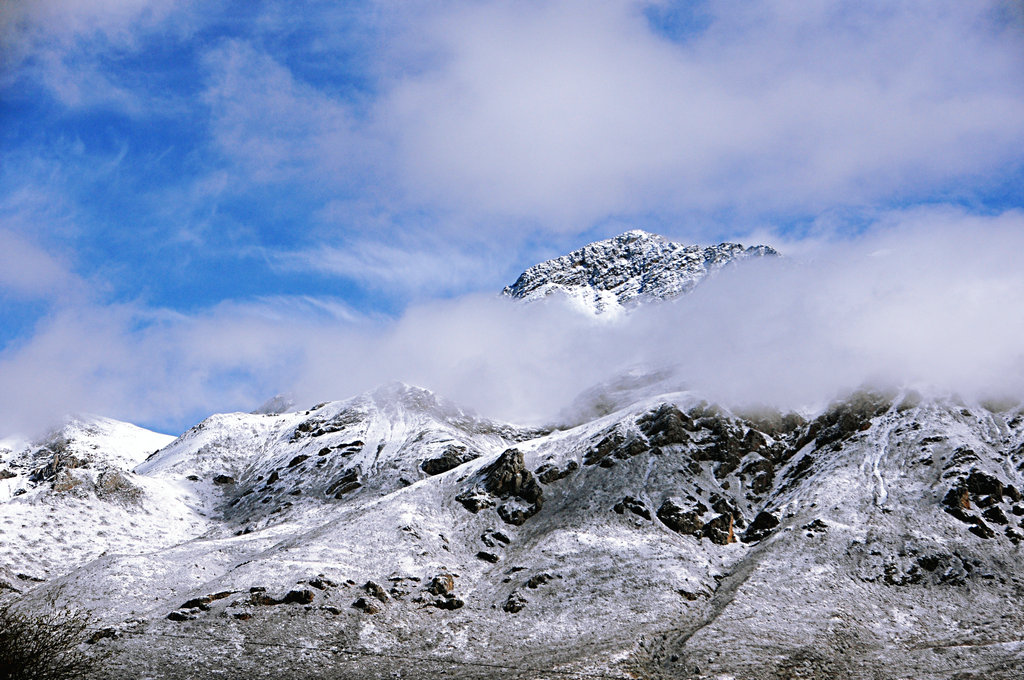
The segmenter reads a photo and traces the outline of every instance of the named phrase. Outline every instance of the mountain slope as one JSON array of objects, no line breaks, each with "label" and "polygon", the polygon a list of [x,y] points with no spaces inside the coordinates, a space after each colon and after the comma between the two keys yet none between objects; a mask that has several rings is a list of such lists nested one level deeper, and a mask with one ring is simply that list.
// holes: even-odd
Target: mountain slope
[{"label": "mountain slope", "polygon": [[732,242],[706,247],[673,243],[660,236],[639,230],[632,230],[613,238],[593,243],[571,253],[533,266],[522,273],[515,283],[503,289],[506,296],[526,301],[537,300],[553,294],[563,294],[581,308],[595,314],[611,314],[647,301],[673,298],[690,291],[709,275],[734,262],[753,257],[779,256],[776,250],[764,245],[746,247]]},{"label": "mountain slope", "polygon": [[[246,489],[223,496],[223,530],[152,554],[104,557],[58,582],[99,608],[123,637],[111,644],[169,677],[189,677],[208,666],[286,677],[308,677],[334,658],[312,653],[303,661],[264,650],[182,641],[177,636],[252,639],[361,650],[370,657],[345,660],[343,668],[359,677],[397,668],[374,653],[437,656],[472,662],[636,673],[640,677],[878,677],[930,677],[984,663],[993,678],[1020,660],[1014,641],[1024,616],[1018,597],[1024,579],[1019,569],[1024,453],[1024,418],[1019,407],[1005,412],[909,393],[862,392],[852,395],[810,422],[791,414],[737,414],[684,392],[650,398],[578,427],[486,448],[480,457],[436,475],[423,474],[407,488],[371,479],[414,471],[433,444],[415,433],[436,427],[433,417],[408,430],[390,465],[367,469],[365,492],[325,495],[320,475],[298,471],[287,486],[305,500],[246,532],[230,529],[254,520],[253,509],[229,510]],[[434,401],[421,390],[391,388],[386,399]],[[378,394],[379,413],[409,424],[405,404],[388,408]],[[271,509],[289,496],[272,494]]]},{"label": "mountain slope", "polygon": [[[216,414],[150,455],[103,445],[134,492],[113,504],[121,514],[99,516],[112,503],[100,494],[99,461],[69,470],[58,467],[53,444],[12,448],[3,454],[18,478],[7,487],[32,489],[6,503],[29,530],[6,547],[0,578],[25,592],[21,602],[33,606],[56,592],[94,610],[107,628],[98,646],[116,652],[100,678],[132,677],[141,668],[159,678],[256,677],[550,678],[557,677],[789,679],[794,678],[1019,678],[1024,672],[1024,568],[1024,406],[1016,402],[971,403],[949,394],[866,388],[846,395],[819,413],[802,415],[708,403],[698,393],[673,391],[677,375],[639,370],[585,392],[556,429],[531,429],[485,419],[421,388],[396,383],[356,397],[290,413]],[[736,259],[776,254],[769,247],[684,247],[641,232],[631,232],[530,269],[505,294],[528,301],[558,290],[615,323],[615,311],[688,292],[706,276]],[[58,567],[53,557],[70,538],[50,525],[62,513],[100,517],[82,530],[83,541],[115,527],[128,537],[105,555],[79,547]],[[131,527],[143,512],[170,528],[157,540]],[[25,569],[49,579],[38,584],[10,574]],[[63,472],[73,475],[75,494],[60,489]],[[46,564],[33,562],[35,550],[51,556]]]},{"label": "mountain slope", "polygon": [[133,552],[148,551],[171,545],[204,533],[210,527],[205,517],[192,508],[187,488],[134,474],[130,470],[174,438],[107,418],[90,416],[73,418],[40,439],[27,443],[10,442],[0,449],[0,529],[4,534],[0,546],[0,566],[33,578],[58,576],[107,552]]}]

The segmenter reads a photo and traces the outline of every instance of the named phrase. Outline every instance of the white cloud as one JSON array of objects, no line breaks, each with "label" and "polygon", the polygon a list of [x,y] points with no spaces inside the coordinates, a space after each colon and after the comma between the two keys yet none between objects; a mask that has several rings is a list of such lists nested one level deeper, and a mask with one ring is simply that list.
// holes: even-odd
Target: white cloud
[{"label": "white cloud", "polygon": [[584,389],[636,366],[674,368],[682,383],[728,405],[757,401],[792,407],[822,404],[841,390],[872,380],[957,391],[965,395],[1024,395],[1024,319],[1018,308],[1024,296],[1024,273],[1017,258],[1024,247],[1024,212],[979,217],[948,207],[886,214],[857,240],[817,244],[798,258],[749,263],[716,277],[676,303],[641,309],[617,322],[596,322],[555,301],[524,306],[489,294],[415,305],[397,320],[365,319],[329,301],[289,298],[226,304],[192,315],[128,306],[85,306],[56,312],[32,338],[0,356],[0,431],[47,422],[70,410],[86,410],[167,427],[183,427],[212,411],[253,408],[274,393],[294,392],[302,403],[347,397],[393,379],[426,386],[490,415],[517,420],[548,420]]},{"label": "white cloud", "polygon": [[7,295],[19,298],[40,299],[51,299],[57,297],[75,297],[82,292],[82,283],[76,275],[72,273],[69,263],[57,254],[48,252],[18,233],[8,229],[0,228],[0,295]]},{"label": "white cloud", "polygon": [[752,213],[768,210],[814,211],[839,204],[861,204],[924,193],[976,173],[998,173],[1006,163],[1019,162],[1024,135],[1024,42],[1019,28],[996,24],[990,4],[947,1],[886,4],[835,1],[811,4],[786,2],[708,3],[709,27],[678,45],[654,33],[642,13],[643,3],[563,1],[527,3],[495,2],[462,5],[414,29],[435,47],[435,60],[408,77],[398,77],[380,108],[380,116],[397,141],[397,163],[410,196],[419,203],[486,214],[536,217],[572,230],[608,215],[659,210],[711,210],[728,206]]}]

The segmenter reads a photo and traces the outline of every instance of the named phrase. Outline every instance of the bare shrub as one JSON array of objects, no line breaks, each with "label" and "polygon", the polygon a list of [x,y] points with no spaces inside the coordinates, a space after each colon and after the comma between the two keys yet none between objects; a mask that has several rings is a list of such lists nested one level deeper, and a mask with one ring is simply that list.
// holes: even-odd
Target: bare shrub
[{"label": "bare shrub", "polygon": [[0,604],[0,680],[62,680],[87,676],[107,657],[103,650],[97,653],[87,652],[81,647],[90,637],[93,621],[87,613],[57,603],[57,596],[51,596],[42,611],[29,610],[19,605],[17,601]]}]

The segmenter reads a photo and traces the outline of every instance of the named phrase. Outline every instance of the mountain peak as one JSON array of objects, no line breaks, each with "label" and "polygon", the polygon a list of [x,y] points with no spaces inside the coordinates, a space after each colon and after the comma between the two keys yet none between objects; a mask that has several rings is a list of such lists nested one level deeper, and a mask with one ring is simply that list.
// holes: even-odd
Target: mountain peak
[{"label": "mountain peak", "polygon": [[514,284],[505,288],[503,294],[527,301],[541,299],[552,294],[563,294],[583,309],[595,314],[616,313],[647,300],[674,298],[689,292],[710,274],[733,262],[751,257],[778,256],[778,252],[769,246],[761,245],[746,247],[739,243],[725,242],[711,246],[687,245],[673,242],[661,236],[635,228],[611,238],[589,244],[566,255],[537,264],[523,272]]}]

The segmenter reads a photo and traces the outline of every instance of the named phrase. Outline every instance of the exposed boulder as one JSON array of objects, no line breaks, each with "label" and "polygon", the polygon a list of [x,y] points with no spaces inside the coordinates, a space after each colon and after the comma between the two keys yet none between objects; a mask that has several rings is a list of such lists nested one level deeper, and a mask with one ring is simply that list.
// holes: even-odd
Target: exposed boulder
[{"label": "exposed boulder", "polygon": [[452,444],[447,446],[437,457],[425,460],[420,465],[420,469],[428,475],[437,475],[455,468],[478,457],[476,453],[469,451],[466,446]]},{"label": "exposed boulder", "polygon": [[221,485],[230,485],[235,484],[236,479],[235,481],[234,477],[224,474],[218,474],[212,480],[214,484]]},{"label": "exposed boulder", "polygon": [[755,517],[746,530],[742,538],[743,543],[749,543],[762,540],[768,536],[780,523],[779,519],[774,515],[765,511],[761,511]]},{"label": "exposed boulder", "polygon": [[143,494],[142,490],[128,479],[124,474],[116,469],[103,470],[97,477],[94,486],[97,497],[109,501],[135,504],[141,501]]},{"label": "exposed boulder", "polygon": [[495,506],[495,504],[492,498],[486,494],[476,489],[470,489],[456,496],[455,500],[468,510],[475,514],[484,509]]},{"label": "exposed boulder", "polygon": [[464,601],[456,596],[448,594],[448,596],[435,599],[430,605],[445,610],[455,610],[464,606]]},{"label": "exposed boulder", "polygon": [[617,514],[623,514],[627,510],[636,515],[648,520],[652,520],[651,512],[642,501],[632,496],[626,496],[612,508]]},{"label": "exposed boulder", "polygon": [[291,590],[285,595],[281,602],[283,604],[309,604],[313,602],[314,598],[314,592],[308,589],[303,589],[299,590]]},{"label": "exposed boulder", "polygon": [[701,532],[702,536],[707,538],[718,545],[726,545],[735,542],[733,531],[733,526],[734,520],[731,513],[727,513],[718,515],[703,525]]},{"label": "exposed boulder", "polygon": [[999,506],[994,505],[984,510],[982,514],[983,518],[995,524],[1004,525],[1008,525],[1008,519],[1003,511]]},{"label": "exposed boulder", "polygon": [[383,603],[387,603],[390,599],[388,594],[382,586],[371,580],[366,582],[363,587],[364,591],[371,596]]},{"label": "exposed boulder", "polygon": [[510,613],[517,613],[523,610],[528,603],[527,599],[517,592],[512,592],[502,606],[503,611]]},{"label": "exposed boulder", "polygon": [[379,613],[382,609],[378,603],[371,599],[366,597],[360,597],[352,603],[352,607],[370,615]]},{"label": "exposed boulder", "polygon": [[524,503],[518,498],[513,498],[508,502],[504,503],[496,509],[500,518],[507,523],[514,526],[521,526],[531,517],[539,511],[541,506],[540,502],[528,503]]},{"label": "exposed boulder", "polygon": [[323,574],[319,574],[308,581],[309,585],[320,590],[325,590],[328,588],[336,587],[338,585]]},{"label": "exposed boulder", "polygon": [[677,499],[669,498],[664,501],[657,511],[657,518],[669,528],[677,533],[696,536],[700,535],[704,525],[701,518],[707,508],[698,503],[688,505]]},{"label": "exposed boulder", "polygon": [[[531,472],[526,469],[523,454],[516,449],[508,449],[500,455],[496,461],[482,470],[484,490],[492,496],[508,500],[498,508],[498,513],[504,522],[519,526],[541,509],[543,500],[543,490]],[[458,495],[455,499],[472,512],[488,507],[491,502],[477,490],[473,489]]]},{"label": "exposed boulder", "polygon": [[527,588],[534,589],[549,582],[554,578],[551,574],[545,573],[540,573],[532,576],[526,581],[525,585]]},{"label": "exposed boulder", "polygon": [[427,591],[433,595],[446,595],[452,593],[455,585],[453,576],[449,573],[440,573],[435,575],[428,586]]},{"label": "exposed boulder", "polygon": [[542,496],[542,491],[531,472],[525,469],[524,457],[522,453],[516,449],[508,449],[500,455],[498,459],[484,470],[484,487],[490,493],[502,499],[512,496],[520,497],[529,502],[534,502]]},{"label": "exposed boulder", "polygon": [[540,483],[549,484],[562,479],[579,469],[579,464],[574,460],[570,460],[565,467],[560,469],[556,466],[550,463],[542,465],[534,471]]},{"label": "exposed boulder", "polygon": [[827,531],[828,525],[819,518],[817,518],[809,523],[802,526],[801,529],[805,531],[810,535]]},{"label": "exposed boulder", "polygon": [[491,531],[488,531],[481,535],[481,540],[487,547],[494,548],[499,544],[508,545],[512,540],[504,533],[500,531]]}]

